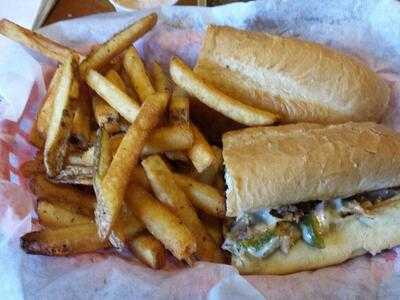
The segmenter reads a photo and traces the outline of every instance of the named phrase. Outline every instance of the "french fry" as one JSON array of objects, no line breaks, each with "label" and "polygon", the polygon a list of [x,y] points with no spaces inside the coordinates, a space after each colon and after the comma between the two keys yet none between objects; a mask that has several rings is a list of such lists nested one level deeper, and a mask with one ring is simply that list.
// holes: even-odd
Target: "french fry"
[{"label": "french fry", "polygon": [[214,185],[217,190],[223,195],[225,195],[225,189],[226,191],[224,176],[222,172],[218,173],[217,174],[215,180],[213,185]]},{"label": "french fry", "polygon": [[75,71],[73,79],[71,83],[71,86],[69,94],[70,98],[77,99],[80,97],[80,86],[79,82],[77,78],[78,74]]},{"label": "french fry", "polygon": [[[105,101],[98,96],[94,96],[92,99],[93,110],[94,110],[96,121],[99,127],[104,127],[106,131],[110,134],[116,133],[121,131],[120,120],[119,113]],[[119,75],[114,69],[110,69],[106,74],[106,78],[123,92],[127,94],[127,89],[122,79]],[[132,98],[136,99],[137,97]]]},{"label": "french fry", "polygon": [[[137,219],[126,205],[123,206],[109,236],[109,241],[118,251],[122,251],[125,247],[125,243],[126,239],[132,237],[144,229],[143,223]],[[111,163],[112,155],[110,145],[110,140],[108,134],[104,130],[100,129],[98,131],[98,136],[94,147],[95,165],[96,172],[93,183],[94,190],[98,199],[102,196],[102,192],[103,186],[102,181]]]},{"label": "french fry", "polygon": [[154,269],[161,269],[165,266],[166,260],[165,249],[162,243],[149,233],[144,233],[130,240],[128,244],[130,250],[141,262]]},{"label": "french fry", "polygon": [[213,149],[215,159],[213,161],[209,167],[207,168],[202,172],[198,174],[197,179],[201,181],[202,182],[212,185],[213,184],[218,173],[222,170],[223,162],[222,151],[219,147],[215,146],[212,146],[212,151]]},{"label": "french fry", "polygon": [[87,84],[103,99],[122,116],[127,120],[132,123],[135,119],[137,115],[139,110],[139,106],[134,99],[130,97],[122,91],[116,86],[100,74],[94,70],[90,70],[87,75],[86,80]]},{"label": "french fry", "polygon": [[49,125],[53,109],[53,104],[57,89],[59,85],[60,80],[63,69],[64,68],[60,65],[56,70],[50,82],[47,93],[41,108],[40,109],[37,116],[37,128],[42,137],[46,138]]},{"label": "french fry", "polygon": [[[169,124],[189,124],[189,99],[184,91],[178,87],[175,87],[170,101],[169,110]],[[189,159],[187,155],[184,151],[172,151],[164,154],[171,160],[189,162]]]},{"label": "french fry", "polygon": [[135,167],[131,174],[131,177],[130,184],[139,185],[144,188],[148,191],[151,191],[151,186],[149,181],[142,166],[139,165]]},{"label": "french fry", "polygon": [[109,239],[110,242],[114,247],[117,251],[124,251],[122,250],[129,246],[126,244],[127,240],[132,238],[142,232],[145,228],[144,224],[133,214],[129,207],[124,203],[120,213],[117,220],[114,225],[112,231],[110,232]]},{"label": "french fry", "polygon": [[113,157],[117,151],[120,144],[125,134],[126,133],[121,133],[114,135],[110,137],[110,150]]},{"label": "french fry", "polygon": [[137,217],[143,222],[150,233],[156,238],[179,260],[189,260],[196,250],[196,241],[193,235],[177,216],[174,215],[168,208],[158,201],[142,187],[132,185],[128,187],[125,200]]},{"label": "french fry", "polygon": [[[151,190],[151,187],[149,182],[143,169],[140,165],[137,165],[133,170],[131,174],[131,183],[139,184],[147,190]],[[115,154],[123,137],[123,134],[120,134],[110,137],[110,149],[112,158]]]},{"label": "french fry", "polygon": [[183,61],[176,57],[171,60],[170,67],[170,73],[175,83],[206,105],[210,107],[231,119],[248,126],[256,126],[269,125],[274,123],[278,120],[278,116],[270,112],[253,107],[245,104],[224,94],[215,87],[205,82],[186,65]]},{"label": "french fry", "polygon": [[6,19],[2,19],[0,22],[0,34],[1,34],[16,42],[20,43],[27,47],[39,52],[44,55],[61,63],[68,59],[68,57],[72,55],[75,56],[78,61],[83,60],[84,56],[77,52],[71,49],[61,45],[37,33],[33,32],[18,25]]},{"label": "french fry", "polygon": [[91,108],[88,89],[86,85],[82,85],[80,93],[79,92],[80,98],[76,102],[77,107],[76,108],[72,123],[71,135],[78,144],[80,148],[87,148],[90,141],[91,127],[90,125],[91,121]]},{"label": "french fry", "polygon": [[[102,196],[103,186],[102,181],[107,172],[112,160],[112,155],[110,145],[110,139],[108,134],[105,130],[100,128],[97,133],[97,137],[96,142],[94,146],[94,159],[95,175],[93,179],[93,186],[96,196],[97,202]],[[128,221],[126,216],[127,214],[126,210],[121,209],[121,213],[120,213],[108,238],[110,242],[118,251],[122,251],[125,246],[125,238],[124,226]]]},{"label": "french fry", "polygon": [[185,152],[186,151],[172,151],[170,152],[165,152],[166,157],[170,160],[175,161],[189,162],[189,159]]},{"label": "french fry", "polygon": [[113,108],[105,101],[97,95],[92,96],[92,106],[95,119],[99,127],[103,127],[109,134],[112,134],[120,131],[120,127],[119,122],[120,118],[118,112]]},{"label": "french fry", "polygon": [[94,171],[92,166],[66,165],[60,172],[57,176],[49,178],[54,182],[57,183],[71,184],[91,186],[93,182]]},{"label": "french fry", "polygon": [[[175,126],[168,126],[162,127],[155,129],[149,137],[142,151],[141,155],[146,156],[157,153],[176,150],[187,149],[191,148],[193,141],[193,135],[191,129],[187,126],[181,126],[177,125]],[[115,152],[123,138],[123,134],[112,136],[111,141],[111,147],[113,153]]]},{"label": "french fry", "polygon": [[197,171],[200,173],[207,169],[214,162],[215,158],[214,152],[203,135],[200,131],[195,125],[191,124],[191,128],[193,133],[194,141],[192,148],[187,151],[187,154]]},{"label": "french fry", "polygon": [[77,153],[69,154],[67,158],[67,164],[71,165],[75,165],[84,166],[90,167],[94,165],[94,147],[90,147],[85,151],[81,153]]},{"label": "french fry", "polygon": [[30,187],[33,193],[40,199],[44,199],[49,202],[56,204],[65,208],[70,208],[77,212],[86,216],[93,216],[94,209],[95,205],[95,196],[85,193],[70,185],[58,184],[53,183],[47,180],[43,174],[38,174],[33,177],[31,182]]},{"label": "french fry", "polygon": [[210,236],[211,236],[218,246],[221,246],[224,240],[222,230],[222,220],[206,214],[200,212],[199,216],[203,223],[206,228],[206,229]]},{"label": "french fry", "polygon": [[154,88],[157,92],[170,92],[170,84],[169,79],[165,72],[163,70],[159,63],[158,63],[154,61],[150,64],[150,71]]},{"label": "french fry", "polygon": [[127,94],[127,90],[124,82],[121,77],[115,70],[111,69],[106,73],[106,75],[105,77],[117,87],[122,91]]},{"label": "french fry", "polygon": [[174,124],[189,123],[189,98],[185,96],[179,96],[179,93],[174,91],[173,95],[172,95],[169,107],[169,123]]},{"label": "french fry", "polygon": [[62,169],[67,148],[67,144],[71,129],[72,123],[73,111],[72,104],[69,98],[69,93],[73,76],[73,60],[71,56],[63,62],[59,83],[56,88],[53,104],[53,108],[47,134],[44,151],[44,161],[47,174],[51,177],[58,175]]},{"label": "french fry", "polygon": [[121,53],[135,41],[141,37],[146,33],[153,28],[157,21],[157,15],[153,13],[145,17],[130,25],[126,28],[120,32],[116,34],[110,39],[99,47],[93,50],[80,65],[80,71],[82,78],[85,78],[88,71],[92,69],[97,70],[108,63],[111,59],[115,57]]},{"label": "french fry", "polygon": [[222,253],[208,234],[204,226],[199,219],[194,208],[186,196],[184,192],[177,184],[172,173],[162,159],[158,155],[153,155],[142,161],[142,163],[153,190],[158,199],[170,208],[183,222],[193,234],[195,236],[197,244],[197,252],[196,252],[200,259],[207,261],[212,261],[217,262],[222,261]]},{"label": "french fry", "polygon": [[124,212],[122,220],[123,220],[123,224],[122,228],[124,233],[124,236],[128,239],[132,238],[138,234],[139,233],[144,231],[145,230],[145,226],[143,222],[138,219],[127,205],[125,205],[126,211],[127,212]]},{"label": "french fry", "polygon": [[138,96],[131,83],[129,76],[124,68],[122,68],[120,73],[120,77],[121,77],[125,85],[127,94],[132,98],[134,99],[138,99],[139,96]]},{"label": "french fry", "polygon": [[88,224],[84,224],[60,228],[52,229],[47,228],[39,231],[28,233],[21,237],[21,247],[27,254],[35,254],[51,256],[65,256],[96,251],[102,249],[109,248],[109,243],[103,241],[98,237],[95,224],[90,223]]},{"label": "french fry", "polygon": [[137,163],[145,143],[153,128],[157,125],[168,103],[168,95],[165,93],[159,93],[147,98],[147,99],[141,107],[139,112],[135,120],[129,128],[128,132],[124,136],[122,140],[107,172],[102,181],[102,187],[100,195],[97,198],[97,204],[95,212],[96,220],[101,238],[105,239],[109,234],[113,225],[115,222],[121,207],[126,189],[130,179],[130,175]]},{"label": "french fry", "polygon": [[38,200],[37,211],[39,218],[40,224],[51,227],[64,227],[82,224],[94,223],[93,219],[88,217],[69,210],[64,207],[42,200]]},{"label": "french fry", "polygon": [[136,49],[132,45],[126,52],[124,56],[123,63],[126,73],[127,73],[134,88],[139,97],[140,102],[144,102],[148,96],[155,93],[155,91],[149,78],[147,74],[143,63]]},{"label": "french fry", "polygon": [[94,188],[96,193],[96,183],[101,184],[102,180],[106,174],[112,160],[112,155],[110,142],[110,138],[107,132],[100,128],[97,133],[97,138],[94,146],[93,153],[94,160],[93,160],[95,171]]},{"label": "french fry", "polygon": [[219,192],[219,191],[210,185],[203,183],[192,178],[188,176],[179,174],[174,174],[174,180],[178,185],[185,193],[195,207],[205,212],[210,215],[220,218],[225,218],[225,200],[223,196]]},{"label": "french fry", "polygon": [[175,126],[170,126],[162,127],[154,131],[149,138],[144,148],[143,147],[142,155],[147,156],[153,154],[160,153],[168,151],[181,150],[189,149],[193,144],[193,135],[192,131],[189,126],[181,126],[177,125]]}]

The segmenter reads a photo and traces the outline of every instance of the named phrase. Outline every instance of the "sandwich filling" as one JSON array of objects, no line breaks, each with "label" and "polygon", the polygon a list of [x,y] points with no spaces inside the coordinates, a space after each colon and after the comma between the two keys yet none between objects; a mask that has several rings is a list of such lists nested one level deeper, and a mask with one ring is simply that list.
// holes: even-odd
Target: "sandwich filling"
[{"label": "sandwich filling", "polygon": [[276,251],[281,251],[287,254],[292,246],[301,239],[310,246],[320,248],[325,248],[324,238],[329,232],[330,228],[341,222],[342,219],[348,216],[355,215],[359,221],[369,227],[369,221],[374,217],[370,213],[378,203],[389,199],[400,193],[400,188],[389,188],[360,194],[344,199],[339,198],[328,201],[310,201],[291,205],[283,206],[277,209],[270,209],[264,208],[254,211],[247,212],[243,214],[231,225],[229,230],[226,234],[223,248],[239,258],[245,256],[250,256],[258,258],[264,258],[270,255]]}]

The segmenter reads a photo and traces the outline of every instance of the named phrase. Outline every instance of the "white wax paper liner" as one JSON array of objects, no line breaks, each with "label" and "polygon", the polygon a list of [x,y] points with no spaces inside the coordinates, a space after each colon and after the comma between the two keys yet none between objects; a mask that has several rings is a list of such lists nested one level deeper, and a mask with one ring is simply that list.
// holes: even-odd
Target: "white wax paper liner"
[{"label": "white wax paper liner", "polygon": [[[26,182],[20,175],[18,169],[21,163],[33,157],[36,151],[27,141],[33,119],[45,93],[45,86],[54,70],[55,64],[33,52],[1,38],[0,81],[0,129],[0,293],[3,299],[81,299],[104,298],[111,299],[125,297],[131,299],[238,299],[327,298],[363,299],[376,298],[398,298],[400,294],[399,256],[397,248],[373,257],[366,255],[336,266],[284,276],[242,276],[231,266],[206,263],[199,263],[189,270],[170,259],[166,270],[157,271],[150,270],[131,258],[122,258],[109,253],[87,254],[69,258],[59,258],[25,255],[19,247],[19,237],[32,229],[31,221],[35,198],[27,189]],[[387,80],[392,89],[390,109],[383,122],[396,129],[400,130],[400,3],[396,1],[351,1],[347,0],[331,1],[284,1],[273,0],[234,4],[215,8],[179,7],[165,7],[155,10],[159,15],[159,22],[155,29],[136,44],[145,60],[156,59],[166,67],[171,56],[177,54],[193,66],[196,60],[205,26],[210,23],[297,37],[322,43],[354,55],[363,60]],[[141,11],[135,13],[119,14],[111,13],[57,23],[41,30],[42,33],[62,43],[82,51],[87,51],[91,45],[102,42],[129,23],[151,12]]]}]

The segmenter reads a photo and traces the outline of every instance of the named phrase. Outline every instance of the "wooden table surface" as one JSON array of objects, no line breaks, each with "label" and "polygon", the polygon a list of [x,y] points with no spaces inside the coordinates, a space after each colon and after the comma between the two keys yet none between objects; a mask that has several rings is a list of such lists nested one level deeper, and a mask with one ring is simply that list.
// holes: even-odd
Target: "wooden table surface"
[{"label": "wooden table surface", "polygon": [[[59,0],[54,7],[45,21],[44,25],[46,25],[62,20],[84,16],[97,13],[101,13],[115,11],[113,5],[107,0]],[[195,0],[180,0],[177,4],[186,5],[196,5],[197,1]]]}]

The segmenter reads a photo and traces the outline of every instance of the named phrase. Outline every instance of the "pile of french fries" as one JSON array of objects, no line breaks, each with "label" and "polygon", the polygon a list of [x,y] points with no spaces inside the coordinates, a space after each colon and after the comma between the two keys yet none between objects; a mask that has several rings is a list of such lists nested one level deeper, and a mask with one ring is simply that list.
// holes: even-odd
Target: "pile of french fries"
[{"label": "pile of french fries", "polygon": [[21,168],[22,175],[30,179],[31,189],[38,196],[37,213],[42,229],[21,236],[21,246],[27,253],[57,256],[65,256],[111,248],[121,251],[129,250],[142,262],[153,268],[162,268],[165,264],[167,249],[174,257],[191,265],[197,260],[224,262],[226,257],[220,248],[222,241],[222,221],[225,217],[224,186],[221,149],[209,144],[199,129],[189,119],[189,95],[236,121],[249,126],[270,124],[278,120],[276,115],[246,105],[225,95],[216,88],[205,83],[180,59],[172,58],[170,65],[170,78],[155,60],[146,66],[132,44],[155,26],[158,15],[151,14],[130,25],[103,44],[96,47],[85,56],[6,20],[0,20],[0,33],[57,61],[59,65],[52,79],[32,132],[31,141],[41,150],[34,160],[26,162]]}]

